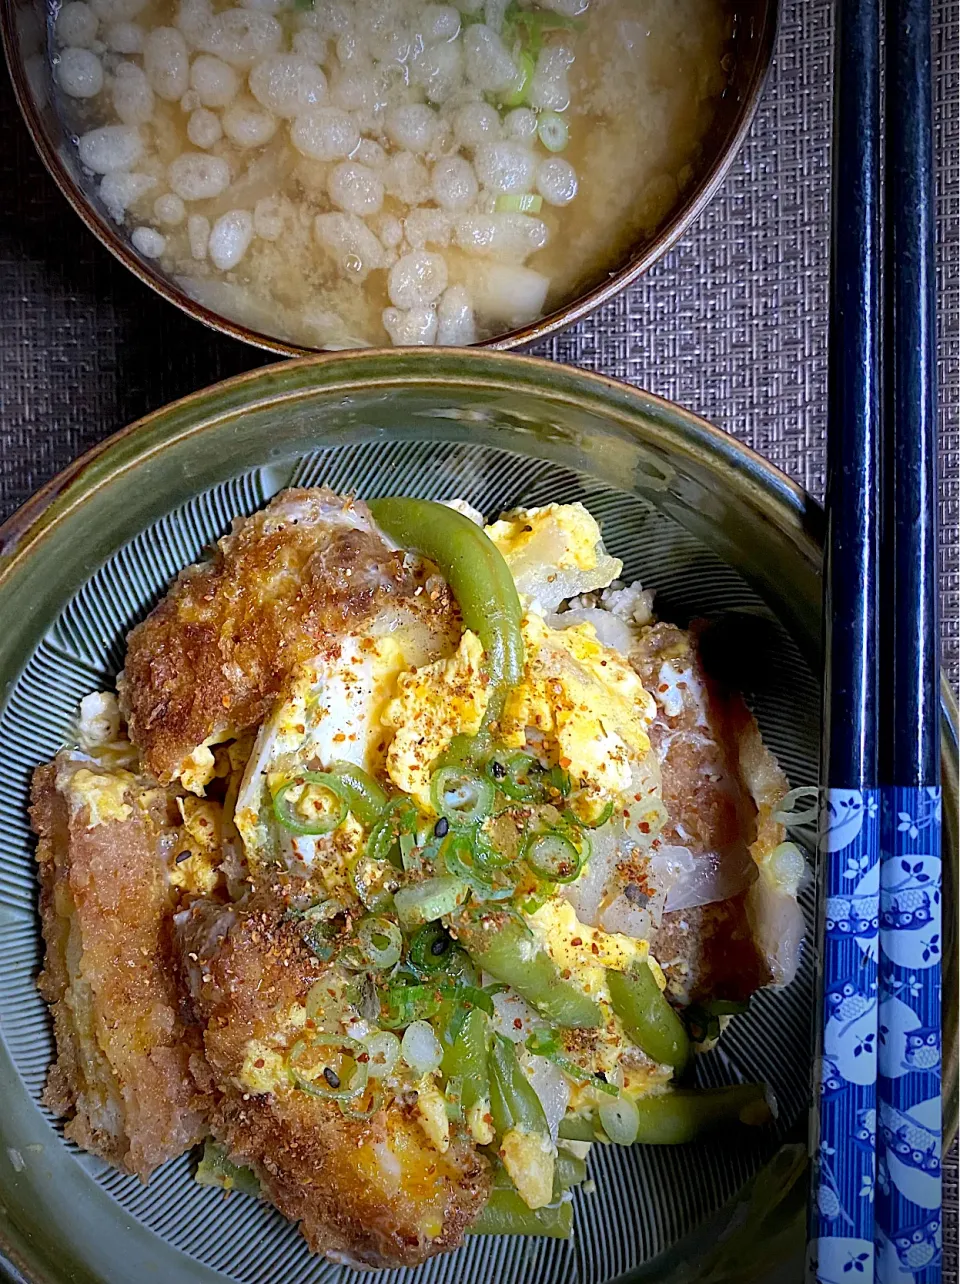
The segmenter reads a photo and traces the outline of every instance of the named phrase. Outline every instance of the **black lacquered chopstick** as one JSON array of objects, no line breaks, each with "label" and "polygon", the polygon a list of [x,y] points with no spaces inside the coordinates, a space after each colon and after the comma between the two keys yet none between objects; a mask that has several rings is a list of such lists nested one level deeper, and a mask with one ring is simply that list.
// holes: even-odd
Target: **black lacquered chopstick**
[{"label": "black lacquered chopstick", "polygon": [[827,460],[827,534],[824,579],[824,666],[820,901],[817,926],[820,979],[811,1142],[812,1168],[810,1239],[811,1274],[823,1284],[853,1279],[868,1284],[874,1280],[874,1210],[877,1037],[876,934],[856,932],[864,908],[876,912],[879,876],[879,799],[877,789],[878,583],[881,403],[880,392],[880,129],[879,0],[837,0],[836,15]]},{"label": "black lacquered chopstick", "polygon": [[938,649],[935,299],[930,0],[886,0],[885,226],[884,491],[881,554],[882,669],[881,740],[882,801],[879,981],[880,1025],[877,1137],[876,1247],[878,1279],[933,1284],[941,1280],[941,957]]}]

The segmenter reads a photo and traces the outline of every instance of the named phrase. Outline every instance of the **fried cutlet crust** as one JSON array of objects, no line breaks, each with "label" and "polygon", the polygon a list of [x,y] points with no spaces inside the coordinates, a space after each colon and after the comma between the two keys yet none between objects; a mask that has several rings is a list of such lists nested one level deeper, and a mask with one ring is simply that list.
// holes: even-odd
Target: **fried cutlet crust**
[{"label": "fried cutlet crust", "polygon": [[[662,662],[668,658],[680,669],[689,669],[704,693],[706,725],[700,720],[699,706],[687,699],[675,717],[660,711],[650,730],[651,743],[660,758],[663,801],[669,817],[659,837],[663,843],[685,846],[694,854],[742,849],[741,860],[758,839],[758,811],[741,771],[741,741],[751,733],[760,734],[740,695],[721,689],[706,673],[699,655],[696,630],[687,631],[663,622],[649,628],[630,659],[647,689],[656,692]],[[665,913],[650,948],[688,1000],[695,1003],[709,998],[743,1001],[773,979],[757,944],[747,911],[748,892],[742,890],[721,902]]]},{"label": "fried cutlet crust", "polygon": [[38,837],[37,857],[41,887],[40,910],[47,957],[37,985],[52,1011],[58,1054],[45,1086],[44,1102],[56,1115],[71,1116],[64,1132],[74,1142],[145,1181],[156,1167],[195,1144],[205,1133],[206,1099],[191,1075],[190,1063],[199,1051],[199,1042],[180,1020],[172,959],[172,901],[156,844],[164,817],[142,811],[133,785],[123,795],[129,818],[107,820],[90,828],[88,808],[71,808],[56,782],[65,754],[53,762],[37,769],[33,776],[31,818]]},{"label": "fried cutlet crust", "polygon": [[258,892],[245,909],[197,902],[178,924],[185,988],[191,992],[194,1018],[204,1026],[206,1055],[220,1095],[211,1117],[212,1132],[228,1148],[232,1161],[252,1167],[266,1196],[289,1219],[298,1223],[311,1250],[357,1265],[375,1268],[413,1266],[460,1243],[463,1232],[485,1205],[489,1191],[489,1167],[462,1132],[455,1131],[445,1155],[431,1148],[414,1117],[413,1104],[396,1102],[367,1120],[347,1119],[337,1105],[295,1088],[284,1077],[271,1092],[250,1092],[240,1078],[251,1040],[270,1041],[294,1003],[303,1002],[312,985],[323,973],[323,966],[305,945],[296,923],[285,921],[281,904]]},{"label": "fried cutlet crust", "polygon": [[[184,759],[199,745],[240,734],[262,722],[295,666],[318,655],[336,656],[339,637],[362,624],[390,602],[416,594],[423,581],[402,552],[391,550],[373,526],[367,506],[324,489],[285,490],[260,512],[235,523],[232,533],[220,541],[212,561],[185,569],[157,608],[129,634],[125,668],[117,685],[131,740],[141,750],[145,768],[164,784],[173,779]],[[440,618],[458,614],[448,591],[443,585],[419,600]]]}]

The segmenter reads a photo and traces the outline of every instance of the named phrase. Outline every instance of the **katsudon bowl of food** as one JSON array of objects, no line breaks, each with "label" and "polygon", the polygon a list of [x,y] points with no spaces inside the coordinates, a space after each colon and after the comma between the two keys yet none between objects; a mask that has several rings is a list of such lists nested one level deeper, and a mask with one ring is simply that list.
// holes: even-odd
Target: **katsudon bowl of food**
[{"label": "katsudon bowl of food", "polygon": [[633,280],[672,245],[712,196],[749,127],[768,66],[776,30],[776,0],[467,0],[445,5],[414,0],[63,0],[2,0],[4,38],[18,99],[35,142],[59,186],[92,231],[140,278],[182,309],[212,326],[282,354],[392,345],[522,345],[571,323]]},{"label": "katsudon bowl of food", "polygon": [[[25,1280],[352,1281],[355,1270],[392,1270],[391,1279],[538,1282],[785,1280],[803,1243],[805,1137],[812,1055],[814,843],[818,739],[819,515],[814,503],[757,457],[684,411],[624,385],[543,362],[487,353],[381,353],[282,364],[217,386],[150,416],[79,461],[6,524],[0,572],[3,812],[0,1021],[2,1251]],[[876,943],[876,897],[853,870],[849,902],[831,912],[868,955]],[[947,818],[955,814],[955,728],[944,721]],[[856,1021],[838,1032],[836,1057],[856,1057]],[[946,888],[953,904],[956,834],[949,831]],[[947,984],[946,1024],[955,1031],[956,993]]]}]

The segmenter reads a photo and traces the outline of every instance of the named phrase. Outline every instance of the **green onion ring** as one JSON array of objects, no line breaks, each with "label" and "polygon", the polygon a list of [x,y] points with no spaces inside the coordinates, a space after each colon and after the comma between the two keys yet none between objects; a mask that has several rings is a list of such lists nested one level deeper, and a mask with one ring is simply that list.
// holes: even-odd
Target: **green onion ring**
[{"label": "green onion ring", "polygon": [[359,947],[366,959],[373,967],[381,970],[390,968],[400,960],[402,949],[402,934],[397,924],[382,916],[372,915],[363,919],[358,927],[357,936]]},{"label": "green onion ring", "polygon": [[468,827],[477,823],[491,812],[496,790],[491,782],[467,767],[445,766],[433,773],[430,784],[431,801],[438,815],[445,817],[453,826]]},{"label": "green onion ring", "polygon": [[557,883],[571,883],[579,876],[584,864],[584,857],[571,840],[559,831],[552,830],[531,835],[524,844],[522,851],[523,858],[533,873],[539,877]]},{"label": "green onion ring", "polygon": [[[287,1054],[287,1069],[296,1087],[312,1095],[323,1099],[342,1102],[354,1099],[364,1091],[368,1077],[367,1063],[356,1060],[362,1048],[358,1042],[348,1037],[318,1031],[306,1034],[297,1039]],[[296,1064],[306,1053],[326,1048],[335,1050],[338,1055],[344,1053],[354,1062],[354,1069],[348,1084],[343,1085],[343,1076],[332,1066],[325,1067],[316,1081],[303,1075]],[[327,1072],[338,1082],[332,1082]]]},{"label": "green onion ring", "polygon": [[[348,799],[345,788],[339,778],[328,772],[301,772],[283,784],[273,795],[273,808],[277,821],[285,828],[299,835],[323,835],[334,831],[344,822],[348,812]],[[338,808],[312,822],[300,820],[294,812],[293,806],[287,799],[288,790],[313,784],[325,790],[337,800]]]}]

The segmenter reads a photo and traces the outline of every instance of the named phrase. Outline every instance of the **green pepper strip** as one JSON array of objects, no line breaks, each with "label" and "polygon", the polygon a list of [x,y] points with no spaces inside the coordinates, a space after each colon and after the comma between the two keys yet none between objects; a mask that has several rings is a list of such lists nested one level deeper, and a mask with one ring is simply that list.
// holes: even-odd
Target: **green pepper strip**
[{"label": "green pepper strip", "polygon": [[568,1239],[572,1232],[573,1205],[568,1199],[536,1210],[530,1210],[516,1191],[511,1189],[494,1189],[487,1204],[477,1219],[467,1230],[467,1234],[482,1235],[525,1235]]},{"label": "green pepper strip", "polygon": [[[663,1094],[633,1099],[639,1114],[638,1144],[675,1145],[688,1143],[713,1130],[736,1125],[759,1126],[769,1123],[774,1116],[769,1090],[763,1083],[733,1085],[714,1089],[673,1089]],[[569,1115],[559,1126],[559,1136],[564,1139],[594,1141],[603,1135],[599,1123],[592,1114]]]},{"label": "green pepper strip", "polygon": [[520,682],[524,667],[524,648],[520,625],[522,611],[515,583],[502,554],[481,528],[462,514],[439,503],[404,497],[388,497],[369,501],[369,508],[377,524],[398,544],[432,560],[439,567],[458,602],[465,626],[477,634],[486,654],[491,689],[487,710],[487,722],[499,718],[508,690]]},{"label": "green pepper strip", "polygon": [[489,1098],[489,1088],[487,1062],[487,1023],[483,1012],[475,1007],[466,1013],[453,1039],[445,1046],[441,1069],[448,1081],[457,1078],[461,1081],[461,1104],[467,1111],[477,1102]]},{"label": "green pepper strip", "polygon": [[526,1133],[549,1136],[549,1129],[539,1097],[520,1067],[513,1044],[503,1036],[496,1035],[493,1040],[489,1057],[491,1113],[498,1138],[514,1128]]},{"label": "green pepper strip", "polygon": [[372,826],[380,817],[388,805],[387,795],[380,785],[363,769],[347,762],[333,762],[329,768],[329,773],[337,777],[341,784],[350,811],[366,826]]},{"label": "green pepper strip", "polygon": [[679,1073],[687,1063],[690,1053],[690,1045],[684,1025],[659,988],[649,964],[642,963],[628,974],[608,969],[606,974],[613,1009],[622,1022],[629,1039],[657,1063],[669,1064]]},{"label": "green pepper strip", "polygon": [[563,979],[555,963],[543,949],[532,947],[530,930],[516,915],[493,911],[486,917],[490,924],[489,930],[480,922],[466,918],[455,923],[458,939],[478,966],[514,990],[552,1023],[569,1028],[596,1028],[603,1024],[603,1016],[598,1004],[571,982]]}]

